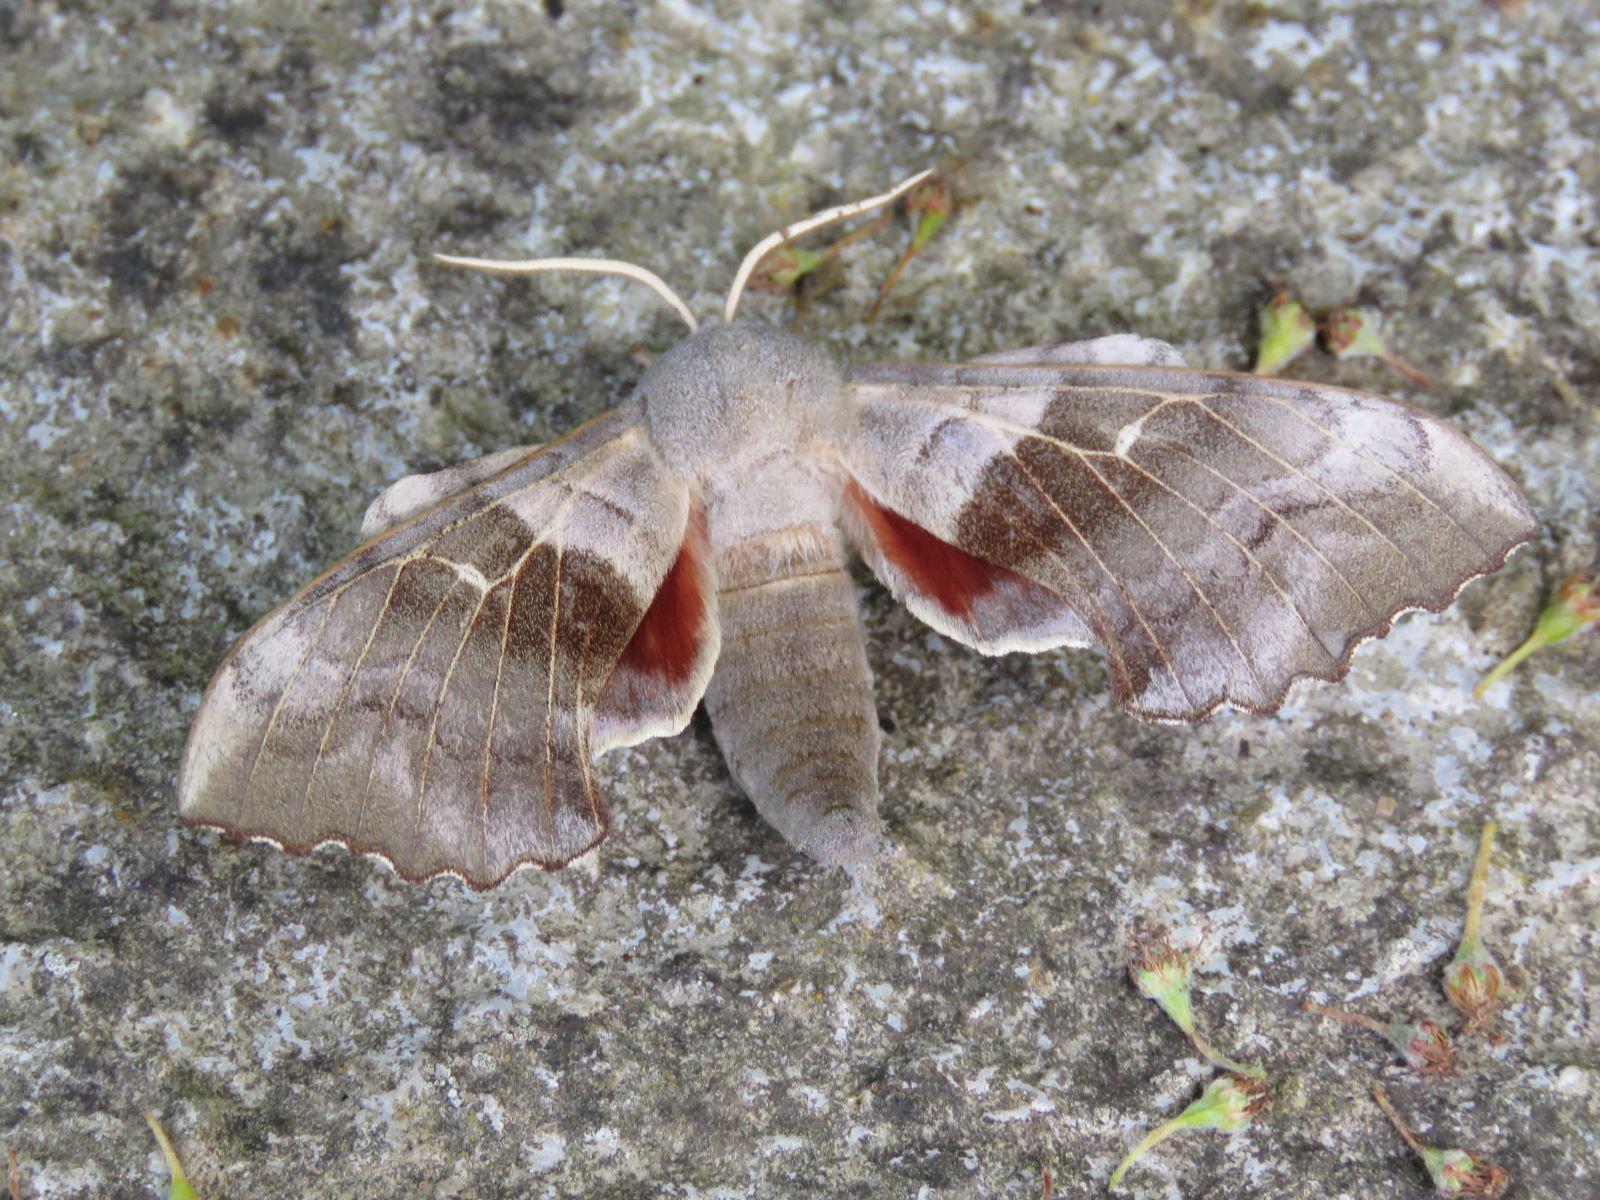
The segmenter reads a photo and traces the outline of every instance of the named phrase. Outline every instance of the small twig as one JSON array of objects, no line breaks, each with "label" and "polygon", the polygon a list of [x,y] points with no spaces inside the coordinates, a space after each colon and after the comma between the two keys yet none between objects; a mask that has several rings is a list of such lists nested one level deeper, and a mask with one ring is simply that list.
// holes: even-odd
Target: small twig
[{"label": "small twig", "polygon": [[1366,1028],[1386,1037],[1390,1034],[1389,1026],[1374,1018],[1348,1010],[1326,1006],[1306,1001],[1302,1006],[1303,1011],[1314,1013]]},{"label": "small twig", "polygon": [[1419,1155],[1426,1156],[1428,1148],[1414,1135],[1393,1107],[1381,1085],[1374,1084],[1372,1090],[1375,1099],[1407,1144]]}]

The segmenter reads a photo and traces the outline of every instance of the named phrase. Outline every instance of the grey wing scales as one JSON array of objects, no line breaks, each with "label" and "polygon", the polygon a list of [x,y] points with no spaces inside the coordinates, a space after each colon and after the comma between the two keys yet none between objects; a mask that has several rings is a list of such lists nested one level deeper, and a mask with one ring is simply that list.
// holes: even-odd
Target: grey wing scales
[{"label": "grey wing scales", "polygon": [[1133,712],[1152,719],[1198,720],[1225,703],[1258,713],[1276,708],[1297,677],[1339,678],[1359,641],[1386,633],[1399,612],[1446,607],[1467,580],[1497,569],[1514,548],[1537,533],[1535,515],[1514,483],[1468,439],[1427,413],[1390,400],[1331,387],[1159,365],[1028,364],[1007,360],[947,367],[889,365],[856,369],[849,382],[858,424],[847,467],[874,504],[925,530],[946,545],[1048,590],[1105,645],[1116,698]]},{"label": "grey wing scales", "polygon": [[537,453],[538,446],[523,446],[508,449],[429,473],[405,476],[392,484],[370,504],[364,515],[361,527],[361,539],[368,540],[446,500],[467,490]]},{"label": "grey wing scales", "polygon": [[634,414],[616,410],[358,550],[259,623],[235,646],[207,690],[184,753],[179,804],[184,819],[303,852],[330,841],[383,858],[408,879],[453,872],[477,887],[491,886],[521,865],[559,866],[598,843],[607,834],[608,815],[589,775],[589,731],[596,698],[679,553],[688,517],[687,491],[664,468]]}]

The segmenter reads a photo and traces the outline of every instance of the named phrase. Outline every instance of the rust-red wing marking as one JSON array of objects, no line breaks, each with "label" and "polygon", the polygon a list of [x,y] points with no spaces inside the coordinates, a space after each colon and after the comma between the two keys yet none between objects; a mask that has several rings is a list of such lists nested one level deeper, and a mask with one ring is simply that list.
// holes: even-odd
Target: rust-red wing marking
[{"label": "rust-red wing marking", "polygon": [[705,688],[720,645],[712,576],[706,550],[703,515],[691,510],[679,552],[596,697],[590,735],[596,752],[679,730],[689,720]]},{"label": "rust-red wing marking", "polygon": [[678,555],[616,666],[642,676],[655,676],[668,688],[682,687],[693,676],[706,635],[706,598],[701,582],[704,570],[702,540],[692,521]]},{"label": "rust-red wing marking", "polygon": [[988,562],[941,539],[895,511],[876,502],[852,479],[845,484],[846,499],[859,510],[885,561],[897,568],[908,585],[936,604],[955,620],[971,623],[977,601],[1005,584],[1010,583],[1022,593],[1042,590],[1018,573]]}]

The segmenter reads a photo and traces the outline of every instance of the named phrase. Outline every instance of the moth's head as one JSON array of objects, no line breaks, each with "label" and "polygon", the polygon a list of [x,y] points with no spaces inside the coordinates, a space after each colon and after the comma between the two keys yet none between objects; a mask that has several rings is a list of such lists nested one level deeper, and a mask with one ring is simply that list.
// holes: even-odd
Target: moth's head
[{"label": "moth's head", "polygon": [[638,265],[609,259],[559,258],[496,260],[434,255],[440,262],[497,273],[518,274],[564,271],[621,276],[646,285],[672,306],[689,328],[691,336],[664,355],[647,372],[639,386],[654,440],[672,467],[686,474],[702,474],[711,467],[767,452],[773,447],[841,437],[845,422],[841,370],[823,348],[774,327],[734,320],[747,284],[768,254],[812,231],[892,203],[933,174],[924,170],[884,194],[830,208],[776,231],[754,246],[740,265],[725,302],[721,322],[712,317],[702,326],[686,303],[656,274]]},{"label": "moth's head", "polygon": [[756,322],[723,323],[712,318],[655,362],[640,381],[639,390],[654,441],[672,467],[686,473],[697,473],[781,446],[841,437],[845,418],[842,373],[836,361],[824,347],[779,328]]}]

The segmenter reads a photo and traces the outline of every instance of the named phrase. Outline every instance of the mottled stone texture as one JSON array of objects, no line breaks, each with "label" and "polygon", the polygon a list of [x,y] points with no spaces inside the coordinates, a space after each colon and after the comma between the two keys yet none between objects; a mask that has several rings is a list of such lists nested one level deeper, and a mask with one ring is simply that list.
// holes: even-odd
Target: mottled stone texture
[{"label": "mottled stone texture", "polygon": [[[25,1197],[151,1197],[163,1183],[140,1108],[162,1113],[204,1196],[1037,1196],[1048,1164],[1059,1196],[1095,1195],[1132,1137],[1197,1094],[1204,1071],[1183,1040],[1122,976],[1120,940],[1139,916],[1203,937],[1197,1008],[1219,1044],[1270,1069],[1277,1101],[1246,1134],[1174,1140],[1128,1176],[1129,1196],[1423,1197],[1428,1182],[1366,1096],[1386,1057],[1376,1038],[1299,1015],[1307,998],[1392,1017],[1446,1014],[1436,980],[1456,936],[1478,826],[1501,819],[1485,936],[1522,975],[1497,1047],[1469,1041],[1456,1079],[1388,1084],[1426,1139],[1496,1156],[1524,1198],[1599,1191],[1600,672],[1593,635],[1541,656],[1478,705],[1469,684],[1528,629],[1547,582],[1595,557],[1600,375],[1600,7],[1592,0],[1531,0],[1519,18],[1473,0],[1402,3],[795,3],[168,4],[35,2],[0,7],[0,1073],[0,1140],[17,1150]],[[1276,720],[1224,716],[1197,730],[1138,726],[1113,709],[1097,653],[988,660],[941,643],[862,578],[885,740],[882,775],[893,853],[854,881],[799,860],[734,792],[705,726],[602,761],[621,827],[592,866],[476,895],[447,880],[415,888],[333,850],[302,861],[177,828],[171,787],[186,723],[230,639],[354,542],[362,507],[393,476],[556,433],[610,404],[679,330],[644,289],[601,281],[506,282],[439,271],[428,252],[609,254],[647,263],[710,312],[744,248],[779,222],[954,159],[965,206],[870,326],[859,319],[905,230],[853,248],[803,325],[852,356],[945,358],[1126,328],[1174,341],[1195,364],[1247,365],[1256,307],[1279,284],[1318,308],[1358,301],[1438,387],[1422,392],[1376,363],[1302,359],[1300,374],[1395,393],[1457,421],[1525,483],[1551,535],[1440,618],[1417,618],[1361,653],[1345,685],[1301,688]]]}]

